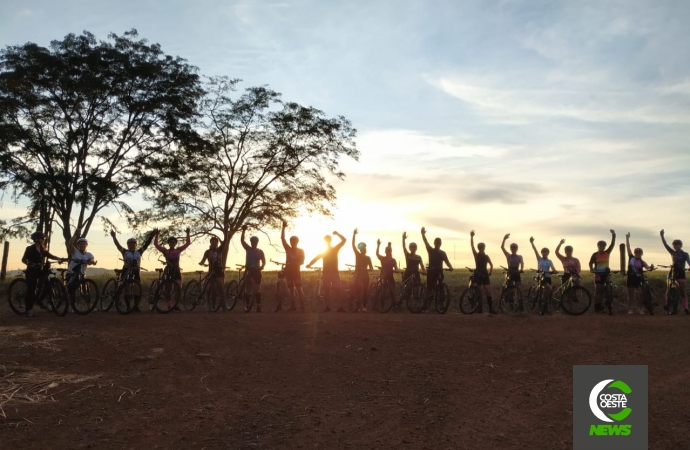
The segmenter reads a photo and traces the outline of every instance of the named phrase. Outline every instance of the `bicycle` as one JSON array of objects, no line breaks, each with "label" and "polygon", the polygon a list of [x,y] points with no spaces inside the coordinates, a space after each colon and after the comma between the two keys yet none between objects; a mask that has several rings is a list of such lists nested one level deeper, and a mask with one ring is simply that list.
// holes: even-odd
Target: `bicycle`
[{"label": "bicycle", "polygon": [[[215,283],[211,281],[213,277],[211,272],[196,271],[200,280],[192,280],[185,286],[183,305],[187,311],[191,311],[195,309],[198,304],[205,302],[209,312],[215,312],[220,308],[221,302],[215,290]],[[207,276],[202,277],[203,272]]]},{"label": "bicycle", "polygon": [[[133,311],[139,304],[141,299],[142,291],[141,282],[136,278],[137,270],[147,270],[138,266],[138,262],[132,261],[124,270],[118,269],[113,270],[117,276],[108,280],[104,286],[100,300],[100,310],[107,313],[114,304],[118,313],[126,315]],[[120,295],[124,292],[123,296]]]},{"label": "bicycle", "polygon": [[426,286],[421,281],[421,275],[426,275],[426,272],[418,272],[415,274],[411,274],[408,278],[403,280],[397,302],[398,307],[405,301],[407,308],[410,313],[417,314],[421,313],[424,308],[427,297],[427,293]]},{"label": "bicycle", "polygon": [[503,283],[499,301],[499,308],[504,312],[511,315],[519,313],[523,307],[522,303],[523,301],[522,292],[516,282],[511,279],[511,275],[515,273],[523,273],[523,271],[518,271],[499,266],[503,269],[504,281]]},{"label": "bicycle", "polygon": [[475,269],[467,268],[470,274],[467,288],[465,288],[460,297],[459,302],[459,308],[463,314],[474,314],[479,308],[482,301],[482,290],[475,280]]},{"label": "bicycle", "polygon": [[[396,303],[396,285],[386,281],[378,274],[375,281],[370,288],[370,304],[372,309],[375,309],[381,313],[388,313]],[[394,269],[393,273],[398,273],[400,272]]]},{"label": "bicycle", "polygon": [[[604,306],[607,310],[609,315],[612,315],[612,308],[614,293],[614,286],[611,279],[611,274],[618,274],[620,271],[609,271],[601,274],[606,276],[604,284],[604,290],[605,288],[604,297]],[[592,273],[596,273],[594,270]]]},{"label": "bicycle", "polygon": [[[637,275],[641,277],[641,290],[635,289],[635,295],[642,295],[642,302],[645,308],[650,315],[654,315],[654,304],[648,279],[646,273],[656,270],[658,268],[653,266],[650,269],[646,270],[643,269],[641,274]],[[667,266],[658,266],[661,267],[669,267]]]},{"label": "bicycle", "polygon": [[309,295],[307,295],[307,302],[312,313],[316,314],[321,310],[325,302],[324,294],[323,290],[322,273],[322,269],[317,267],[310,268],[315,271],[318,275],[317,282],[316,286],[310,290]]},{"label": "bicycle", "polygon": [[[673,315],[677,314],[678,304],[681,297],[681,290],[680,286],[678,282],[675,278],[675,267],[669,266],[660,265],[659,267],[667,268],[671,268],[667,281],[667,298],[666,307],[668,315]],[[682,270],[687,271],[687,268]]]},{"label": "bicycle", "polygon": [[[238,280],[231,280],[226,290],[225,297],[225,306],[228,311],[232,311],[236,305],[237,299],[240,293],[245,294],[245,287],[246,271],[243,275],[244,265],[236,264],[238,275]],[[245,295],[243,295],[244,299],[244,307],[246,312],[252,307],[253,300],[249,298],[249,309],[247,309],[247,299]]]},{"label": "bicycle", "polygon": [[[167,314],[178,306],[180,299],[180,286],[176,280],[172,278],[171,272],[175,269],[181,271],[181,269],[165,262],[165,268],[160,273],[153,300],[154,309],[159,313]],[[156,269],[157,273],[160,269]]]},{"label": "bicycle", "polygon": [[[450,271],[452,270],[445,268],[440,271],[436,284],[436,285],[432,299],[427,291],[427,300],[425,305],[425,309],[429,308],[432,300],[435,301],[436,310],[440,314],[445,314],[449,308],[451,299],[450,291],[444,280],[444,276],[443,272]],[[428,265],[426,268],[428,274]]]},{"label": "bicycle", "polygon": [[581,278],[576,272],[570,271],[570,278],[553,292],[552,297],[557,306],[561,308],[566,314],[575,316],[583,314],[590,308],[592,300],[591,293],[585,288],[577,284]]},{"label": "bicycle", "polygon": [[[158,278],[153,279],[149,287],[148,296],[148,310],[152,312],[155,308],[154,305],[156,292],[164,269],[160,268],[156,268],[155,270],[158,274]],[[159,258],[158,260],[164,267],[167,263]]]},{"label": "bicycle", "polygon": [[[88,261],[83,259],[68,259],[77,263],[72,269],[72,274],[66,278],[61,278],[67,287],[69,297],[73,311],[79,315],[85,315],[90,313],[95,308],[99,301],[99,290],[97,285],[94,280],[89,279],[85,277],[85,270]],[[64,271],[61,276],[64,277]]]},{"label": "bicycle", "polygon": [[[36,288],[36,295],[38,306],[52,312],[61,317],[65,315],[69,308],[68,295],[64,285],[56,276],[56,274],[51,269],[50,263],[47,262],[41,265],[42,273]],[[13,312],[19,315],[25,315],[26,308],[27,283],[25,278],[16,278],[10,284],[8,288],[8,303]],[[22,271],[25,275],[27,271]]]},{"label": "bicycle", "polygon": [[274,312],[282,311],[282,306],[289,298],[289,296],[286,279],[285,268],[286,264],[282,263],[272,260],[269,261],[281,267],[277,274],[277,278],[276,287],[274,298]]}]

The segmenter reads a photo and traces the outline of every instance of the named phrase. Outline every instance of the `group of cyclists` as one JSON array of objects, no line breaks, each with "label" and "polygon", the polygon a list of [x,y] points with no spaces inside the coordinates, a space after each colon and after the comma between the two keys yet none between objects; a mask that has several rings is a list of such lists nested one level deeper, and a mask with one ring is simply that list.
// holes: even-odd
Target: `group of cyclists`
[{"label": "group of cyclists", "polygon": [[[399,271],[390,241],[381,253],[382,242],[378,239],[375,253],[380,265],[380,279],[383,284],[395,286],[394,273],[403,273],[403,279],[421,283],[421,275],[426,275],[426,291],[428,299],[433,298],[445,270],[454,270],[439,238],[435,238],[432,245],[428,242],[426,229],[422,227],[421,236],[427,252],[428,262],[426,266],[415,242],[407,243],[408,233],[401,234],[406,267]],[[41,277],[45,276],[46,260],[70,261],[67,271],[67,290],[69,295],[73,295],[77,282],[76,274],[84,273],[88,265],[97,264],[93,255],[87,251],[88,243],[76,229],[75,236],[67,242],[70,258],[59,258],[45,249],[45,235],[40,231],[31,235],[34,244],[26,248],[22,261],[27,267],[25,272],[27,288],[25,315],[32,318],[34,305],[38,302],[37,289]],[[181,289],[182,275],[179,264],[181,253],[191,245],[190,231],[188,227],[184,244],[179,247],[177,237],[169,236],[164,247],[159,241],[159,230],[155,229],[138,249],[136,238],[128,238],[125,248],[120,245],[113,230],[110,234],[124,262],[123,270],[131,270],[138,281],[142,256],[153,240],[154,247],[165,257],[167,274]],[[326,248],[305,266],[309,269],[322,259],[321,279],[324,301],[324,312],[329,312],[333,306],[337,312],[346,312],[343,302],[335,305],[342,289],[339,261],[339,254],[348,239],[335,231],[324,237]],[[301,269],[305,261],[305,252],[299,246],[299,237],[293,236],[286,240],[287,223],[283,222],[281,229],[281,241],[286,254],[283,272],[288,291],[289,311],[305,310],[305,295],[302,283]],[[262,273],[266,265],[265,253],[258,247],[259,237],[251,236],[248,244],[245,238],[247,227],[243,226],[240,239],[245,253],[245,280],[243,296],[255,303],[257,312],[262,312],[261,291]],[[370,272],[374,267],[365,242],[356,243],[358,232],[356,228],[352,235],[352,249],[355,259],[352,289],[357,311],[366,312],[369,295]],[[599,241],[589,261],[589,268],[595,277],[594,312],[603,312],[604,286],[610,275],[610,256],[616,242],[616,233],[611,229],[611,242]],[[485,295],[489,314],[495,314],[490,278],[495,266],[486,251],[486,243],[480,242],[475,246],[475,230],[470,233],[470,243],[475,263],[473,274],[474,283],[481,287]],[[643,260],[643,250],[639,248],[631,249],[629,232],[625,237],[628,256],[628,314],[645,313],[641,303],[635,304],[636,292],[642,285],[643,271],[655,269]],[[678,284],[685,314],[690,315],[685,287],[685,264],[690,265],[690,256],[682,248],[682,242],[677,239],[668,244],[662,229],[660,234],[663,245],[672,257],[668,279]],[[224,282],[224,256],[228,243],[213,235],[199,265],[208,266],[210,282],[216,295],[222,295]],[[540,285],[547,299],[551,297],[553,275],[558,274],[547,248],[537,249],[534,237],[529,239],[536,259]],[[511,234],[505,234],[500,247],[506,259],[508,280],[516,286],[521,286],[525,262],[517,243],[511,243],[507,252],[505,245]],[[554,252],[563,266],[562,283],[578,279],[582,269],[579,259],[573,256],[574,248],[568,244],[561,253],[565,239],[561,239]],[[428,311],[430,302],[425,300],[422,312]],[[477,312],[483,312],[480,299]],[[180,311],[176,303],[170,310]],[[277,304],[276,311],[283,309],[281,304]],[[339,241],[335,244],[332,237],[337,237]]]}]

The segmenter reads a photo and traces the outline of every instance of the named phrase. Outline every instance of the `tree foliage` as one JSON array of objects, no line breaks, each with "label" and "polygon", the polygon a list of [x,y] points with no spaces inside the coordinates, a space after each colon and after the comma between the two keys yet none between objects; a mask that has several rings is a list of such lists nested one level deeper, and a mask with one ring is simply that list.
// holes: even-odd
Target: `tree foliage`
[{"label": "tree foliage", "polygon": [[279,226],[281,220],[293,218],[304,212],[328,215],[337,194],[327,177],[344,178],[338,164],[343,156],[358,159],[359,154],[354,141],[356,131],[348,120],[342,116],[328,117],[320,110],[281,100],[280,94],[266,87],[251,87],[236,95],[237,80],[220,77],[210,79],[205,87],[207,93],[200,105],[201,117],[197,126],[206,143],[203,151],[190,152],[179,177],[161,179],[155,190],[162,195],[149,195],[153,207],[130,217],[134,226],[149,222],[170,222],[176,229],[189,225],[197,233],[218,233],[227,241],[246,223],[255,228]]},{"label": "tree foliage", "polygon": [[54,215],[66,241],[77,226],[86,235],[98,214],[108,205],[130,211],[124,197],[142,188],[154,186],[160,178],[179,173],[180,147],[191,150],[198,140],[190,124],[197,111],[197,103],[203,94],[197,70],[182,59],[164,54],[159,45],[139,39],[135,29],[121,36],[110,34],[107,41],[98,41],[88,32],[78,35],[71,34],[45,48],[32,43],[4,48],[0,53],[0,185],[4,192],[12,192],[13,198],[26,197],[31,201],[25,219],[39,219],[39,227]]}]

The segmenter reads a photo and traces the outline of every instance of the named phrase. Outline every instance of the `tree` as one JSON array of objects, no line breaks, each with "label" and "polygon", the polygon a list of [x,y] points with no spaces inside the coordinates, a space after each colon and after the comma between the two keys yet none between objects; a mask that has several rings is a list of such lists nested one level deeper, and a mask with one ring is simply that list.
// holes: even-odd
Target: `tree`
[{"label": "tree", "polygon": [[164,54],[159,45],[138,39],[136,29],[120,35],[110,34],[107,41],[97,41],[91,33],[71,34],[45,48],[32,43],[4,48],[0,53],[0,188],[11,190],[13,199],[28,198],[30,204],[26,216],[17,220],[20,224],[28,220],[37,221],[42,229],[55,216],[65,242],[73,235],[73,225],[87,235],[96,217],[107,205],[130,211],[124,197],[142,188],[154,185],[158,177],[175,176],[181,147],[192,148],[199,138],[190,126],[203,92],[196,69],[182,59]]},{"label": "tree", "polygon": [[148,222],[168,222],[176,230],[189,225],[198,234],[218,232],[226,242],[246,223],[254,228],[278,227],[283,219],[295,218],[301,211],[329,216],[336,195],[335,190],[325,177],[345,178],[338,163],[342,156],[358,159],[359,154],[354,141],[356,131],[348,120],[341,116],[329,118],[320,110],[281,100],[280,94],[266,87],[249,87],[237,98],[232,97],[239,81],[221,77],[210,79],[205,88],[207,94],[201,103],[200,133],[207,143],[203,151],[191,153],[185,162],[184,177],[161,179],[156,191],[164,194],[147,196],[154,203],[151,209],[131,216],[131,224],[136,228]]}]

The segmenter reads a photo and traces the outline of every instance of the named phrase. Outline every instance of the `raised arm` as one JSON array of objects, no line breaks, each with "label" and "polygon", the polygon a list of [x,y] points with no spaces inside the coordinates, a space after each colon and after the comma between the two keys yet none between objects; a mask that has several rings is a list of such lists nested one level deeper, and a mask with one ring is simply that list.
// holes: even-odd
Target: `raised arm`
[{"label": "raised arm", "polygon": [[154,247],[158,250],[165,255],[166,253],[166,249],[162,246],[159,243],[159,232],[157,229],[154,236]]},{"label": "raised arm", "polygon": [[626,235],[626,246],[628,257],[629,259],[633,257],[634,255],[631,249],[629,240],[631,235],[629,231]]},{"label": "raised arm", "polygon": [[114,230],[112,230],[111,229],[110,234],[116,247],[121,253],[125,251],[124,249],[118,241],[116,237],[116,234]]},{"label": "raised arm", "polygon": [[72,254],[77,250],[75,246],[75,243],[78,237],[81,233],[81,228],[77,228],[74,233],[72,237],[67,241],[66,245],[69,253]]},{"label": "raised arm", "polygon": [[322,253],[320,254],[319,254],[312,260],[307,264],[306,268],[311,268],[313,264],[314,264],[320,259],[323,257],[323,253]]},{"label": "raised arm", "polygon": [[191,245],[190,228],[188,228],[184,231],[186,231],[186,239],[185,244],[178,248],[178,249],[180,253],[186,249]]},{"label": "raised arm", "polygon": [[380,260],[384,257],[380,254],[380,249],[381,241],[380,239],[377,239],[376,255],[379,260]]},{"label": "raised arm", "polygon": [[530,237],[530,242],[534,252],[537,259],[538,262],[540,258],[540,257],[536,247],[534,243],[534,237]]},{"label": "raised arm", "polygon": [[407,235],[405,231],[402,236],[402,245],[405,257],[409,256],[409,253],[406,246],[406,241]]},{"label": "raised arm", "polygon": [[336,231],[334,231],[333,234],[338,237],[340,238],[341,242],[335,246],[338,250],[343,247],[346,242],[346,238],[342,235]]},{"label": "raised arm", "polygon": [[475,248],[474,241],[475,232],[473,229],[470,234],[471,238],[471,246],[473,254],[476,258],[477,252]]},{"label": "raised arm", "polygon": [[157,228],[150,233],[149,234],[141,248],[139,249],[139,253],[142,253],[146,251],[150,245],[153,239],[155,234],[157,233]]},{"label": "raised arm", "polygon": [[357,232],[358,234],[358,230],[356,227],[353,232],[352,241],[351,245],[354,253],[356,255],[360,253],[355,244],[356,238]]},{"label": "raised arm", "polygon": [[288,243],[285,238],[285,232],[287,224],[288,223],[284,220],[282,221],[281,234],[281,241],[283,246],[285,250],[291,250],[291,246]]},{"label": "raised arm", "polygon": [[612,235],[612,240],[610,245],[606,251],[606,253],[610,253],[609,254],[613,251],[615,245],[616,239],[616,235],[614,230],[612,228],[610,231]]},{"label": "raised arm", "polygon": [[247,227],[247,225],[243,225],[241,235],[241,244],[245,250],[249,249],[250,248],[245,239],[245,235]]},{"label": "raised arm", "polygon": [[563,259],[563,255],[560,252],[560,250],[562,246],[565,242],[565,239],[561,239],[559,243],[556,248],[555,253],[557,257],[561,260]]},{"label": "raised arm", "polygon": [[422,238],[427,250],[431,250],[432,248],[429,244],[429,243],[426,237],[426,231],[425,227],[422,227],[421,230]]},{"label": "raised arm", "polygon": [[668,252],[672,254],[676,252],[668,245],[668,244],[665,238],[665,233],[663,229],[660,232],[661,239],[664,246],[667,250]]},{"label": "raised arm", "polygon": [[506,234],[503,239],[501,246],[501,249],[506,257],[510,256],[507,250],[506,252],[505,245],[506,240],[510,237],[510,234]]}]

